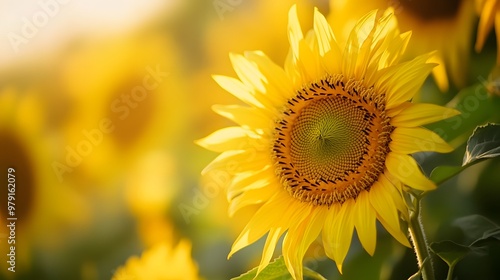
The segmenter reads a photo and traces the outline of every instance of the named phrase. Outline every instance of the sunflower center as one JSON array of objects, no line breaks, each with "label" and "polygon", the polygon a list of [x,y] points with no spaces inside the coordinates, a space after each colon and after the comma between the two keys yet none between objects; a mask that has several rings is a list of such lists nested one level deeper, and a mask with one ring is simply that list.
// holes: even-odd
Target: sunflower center
[{"label": "sunflower center", "polygon": [[384,169],[386,156],[389,151],[390,135],[393,129],[385,112],[385,94],[374,94],[373,89],[367,89],[357,82],[351,80],[345,83],[342,76],[330,76],[301,90],[294,98],[290,99],[275,129],[274,156],[279,176],[285,188],[294,197],[302,201],[309,202],[319,205],[330,205],[334,203],[343,203],[346,199],[355,198],[361,191],[369,190]]},{"label": "sunflower center", "polygon": [[345,170],[353,170],[357,168],[363,155],[365,140],[364,134],[359,132],[366,129],[367,127],[363,120],[365,113],[362,109],[358,109],[351,100],[344,100],[339,96],[329,97],[312,101],[307,106],[303,108],[300,114],[295,121],[291,133],[291,139],[295,139],[290,144],[290,152],[291,160],[295,165],[303,174],[312,178],[323,178],[326,180],[334,180],[342,176]]},{"label": "sunflower center", "polygon": [[410,13],[423,20],[434,20],[451,18],[455,17],[458,13],[460,5],[463,0],[442,0],[438,1],[432,0],[403,0],[398,2],[404,10],[403,11],[407,10]]},{"label": "sunflower center", "polygon": [[121,85],[112,96],[114,98],[107,104],[113,104],[117,105],[110,111],[108,117],[114,125],[115,129],[111,134],[114,139],[119,146],[124,149],[128,149],[138,142],[146,131],[153,117],[154,107],[154,93],[142,87],[136,87],[143,82],[133,75],[129,78],[127,83]]}]

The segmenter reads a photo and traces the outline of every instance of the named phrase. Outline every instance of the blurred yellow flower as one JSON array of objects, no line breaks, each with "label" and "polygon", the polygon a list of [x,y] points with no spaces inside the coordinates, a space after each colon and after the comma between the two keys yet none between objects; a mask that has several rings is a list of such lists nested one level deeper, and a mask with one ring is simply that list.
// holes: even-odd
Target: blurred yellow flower
[{"label": "blurred yellow flower", "polygon": [[134,256],[128,259],[125,265],[117,269],[112,279],[117,280],[190,280],[199,279],[197,266],[190,256],[191,252],[191,243],[187,240],[182,240],[174,247],[168,242],[160,243],[145,251],[140,258]]},{"label": "blurred yellow flower", "polygon": [[477,52],[481,51],[484,45],[486,39],[494,24],[497,34],[497,64],[500,64],[500,56],[498,55],[500,52],[500,2],[496,0],[476,0],[477,7],[476,5],[477,10],[480,15],[480,19],[478,27],[475,48]]},{"label": "blurred yellow flower", "polygon": [[131,170],[127,176],[126,185],[126,198],[131,210],[135,216],[153,216],[162,214],[166,214],[172,201],[181,187],[175,160],[167,151],[156,150],[142,156],[133,164]]},{"label": "blurred yellow flower", "polygon": [[434,133],[419,126],[456,115],[457,111],[430,104],[413,104],[409,102],[417,92],[435,64],[427,62],[433,57],[432,53],[419,56],[410,61],[399,63],[410,40],[410,32],[399,34],[397,22],[390,8],[383,14],[372,11],[359,20],[352,29],[344,48],[340,47],[331,28],[322,14],[315,9],[313,30],[304,37],[294,5],[289,12],[288,35],[291,49],[283,70],[260,51],[251,51],[241,55],[229,55],[238,79],[222,76],[213,76],[220,86],[250,106],[213,106],[217,113],[235,122],[238,126],[224,128],[198,141],[199,145],[221,154],[201,172],[205,176],[217,171],[233,175],[227,187],[231,215],[250,204],[260,206],[234,243],[229,256],[249,245],[268,233],[258,271],[266,267],[272,257],[280,237],[284,235],[282,252],[288,269],[294,279],[302,279],[302,262],[305,252],[320,233],[327,256],[335,261],[340,272],[350,246],[354,227],[364,249],[372,256],[376,245],[376,223],[377,219],[402,244],[409,246],[405,231],[401,227],[399,217],[407,217],[408,213],[402,197],[403,185],[426,192],[435,188],[434,183],[424,176],[416,162],[409,154],[422,151],[450,152],[452,148]]},{"label": "blurred yellow flower", "polygon": [[449,86],[448,76],[459,88],[465,86],[469,58],[470,44],[475,19],[473,1],[467,0],[450,0],[438,1],[426,0],[422,1],[400,0],[375,0],[371,1],[353,0],[330,0],[331,6],[329,20],[335,32],[339,34],[340,40],[347,40],[347,36],[358,18],[367,12],[374,9],[384,9],[390,6],[394,7],[401,31],[412,31],[412,41],[408,48],[407,57],[413,57],[424,52],[439,51],[433,61],[439,64],[432,72],[436,83],[442,91],[446,91]]},{"label": "blurred yellow flower", "polygon": [[125,194],[127,203],[138,224],[138,231],[144,245],[148,247],[159,242],[172,235],[172,229],[169,220],[169,211],[172,201],[180,190],[181,185],[176,166],[175,159],[166,152],[159,150],[147,154],[139,158],[132,167],[126,178]]},{"label": "blurred yellow flower", "polygon": [[[67,233],[71,227],[75,228],[87,225],[88,213],[88,207],[77,194],[70,188],[57,182],[56,176],[50,168],[53,158],[54,146],[47,137],[44,127],[45,123],[44,112],[39,95],[33,91],[25,91],[19,92],[12,88],[5,88],[0,90],[0,146],[2,150],[2,156],[0,160],[0,170],[5,176],[5,189],[0,192],[1,207],[0,212],[0,219],[9,223],[9,227],[4,226],[0,228],[2,262],[14,267],[15,271],[28,271],[33,257],[31,253],[33,249],[39,249],[42,253],[66,247]],[[7,172],[11,180],[7,190]],[[1,273],[12,273],[3,268]],[[11,204],[8,206],[8,198]]]},{"label": "blurred yellow flower", "polygon": [[152,149],[171,144],[176,141],[179,130],[183,128],[183,101],[184,96],[181,84],[181,75],[178,70],[178,53],[174,44],[160,34],[147,33],[136,35],[119,36],[94,42],[87,42],[67,55],[61,64],[59,76],[61,94],[70,100],[71,109],[62,125],[64,149],[58,163],[54,168],[62,181],[71,172],[80,176],[78,180],[101,180],[105,178],[112,178],[124,170],[139,156]]}]

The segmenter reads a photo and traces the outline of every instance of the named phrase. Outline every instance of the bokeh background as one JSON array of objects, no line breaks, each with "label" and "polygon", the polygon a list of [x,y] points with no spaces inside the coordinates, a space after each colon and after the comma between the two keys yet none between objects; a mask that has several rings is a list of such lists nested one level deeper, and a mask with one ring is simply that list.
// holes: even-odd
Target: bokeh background
[{"label": "bokeh background", "polygon": [[[6,178],[8,166],[16,169],[16,273],[8,272],[7,215],[7,179],[0,183],[0,279],[110,279],[129,258],[161,247],[178,249],[182,256],[150,255],[155,264],[148,268],[163,273],[181,270],[184,276],[175,279],[227,279],[237,276],[258,264],[263,242],[249,247],[227,260],[231,244],[254,209],[249,209],[234,218],[227,217],[227,200],[223,189],[231,174],[222,172],[201,179],[200,172],[216,155],[195,145],[194,141],[232,123],[211,111],[212,104],[239,104],[238,100],[217,86],[211,74],[235,76],[227,53],[261,49],[280,65],[288,53],[287,16],[289,7],[298,1],[300,20],[305,29],[311,28],[313,7],[333,16],[334,1],[194,0],[97,1],[69,0],[1,0],[0,5],[0,168],[1,178]],[[481,214],[500,224],[500,160],[490,160],[477,165],[444,184],[424,200],[424,221],[431,240],[460,238],[460,233],[452,224],[454,219],[471,214]],[[332,261],[325,258],[319,242],[314,243],[306,256],[305,264],[330,279],[406,279],[417,270],[412,250],[401,246],[380,229],[375,257],[371,257],[362,249],[356,238],[346,261],[343,276],[339,275]],[[417,100],[442,104],[455,102],[460,89],[485,83],[496,59],[495,33],[491,31],[480,55],[473,50],[478,19],[474,5],[469,5],[469,21],[450,27],[454,30],[471,30],[456,34],[466,47],[459,60],[447,65],[449,72],[459,72],[457,82],[452,77],[447,88],[429,79]],[[497,120],[499,107],[489,107],[479,117],[463,117],[461,126],[468,126],[461,134],[449,136],[458,150],[445,158],[424,154],[419,158],[428,173],[437,164],[460,165],[465,148],[464,144],[476,124]],[[456,268],[459,279],[494,279],[498,273],[499,246],[481,257],[468,257]],[[482,107],[471,106],[460,109],[471,116],[476,116]],[[445,276],[446,265],[438,262],[438,274]],[[394,4],[398,1],[380,1],[380,9]],[[443,1],[452,6],[465,1]],[[447,42],[435,47],[446,50]]]}]

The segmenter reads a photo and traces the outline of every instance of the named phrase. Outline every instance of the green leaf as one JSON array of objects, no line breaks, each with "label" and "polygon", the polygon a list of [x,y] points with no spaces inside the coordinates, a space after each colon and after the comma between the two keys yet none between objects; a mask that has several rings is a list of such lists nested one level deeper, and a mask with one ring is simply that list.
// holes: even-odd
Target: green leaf
[{"label": "green leaf", "polygon": [[[293,278],[288,271],[286,266],[284,260],[283,256],[276,259],[260,272],[256,278],[258,268],[257,267],[239,276],[231,279],[234,280],[288,280]],[[305,266],[304,273],[305,279],[317,279],[321,280],[325,278],[318,273],[306,267]]]},{"label": "green leaf", "polygon": [[266,279],[280,280],[291,279],[291,276],[286,267],[283,256],[279,257],[272,262],[265,268],[259,273],[258,277],[254,277],[257,275],[258,266],[249,271],[235,278],[232,278],[232,280],[262,280]]},{"label": "green leaf", "polygon": [[500,242],[500,227],[488,219],[480,215],[472,215],[456,219],[453,223],[453,225],[460,228],[464,232],[465,241],[468,245],[472,252],[477,255],[487,255],[489,246],[493,242]]},{"label": "green leaf", "polygon": [[490,124],[492,123],[486,125],[477,127],[469,139],[467,143],[467,148],[464,157],[463,161],[462,166],[468,165],[476,161],[483,159],[492,158],[500,156],[500,124]]},{"label": "green leaf", "polygon": [[438,185],[446,181],[459,173],[465,169],[467,167],[461,166],[438,166],[431,172],[430,179]]},{"label": "green leaf", "polygon": [[439,242],[435,242],[430,245],[431,250],[442,259],[451,267],[452,267],[467,255],[471,250],[468,246],[461,245],[449,240]]},{"label": "green leaf", "polygon": [[477,255],[483,255],[488,253],[487,249],[492,242],[500,242],[500,227],[485,217],[478,215],[471,215],[454,220],[453,224],[461,229],[464,233],[466,240],[471,245],[464,245],[448,240],[433,243],[429,246],[431,250],[448,264],[449,268],[447,279],[452,279],[455,265],[468,254],[472,252]]},{"label": "green leaf", "polygon": [[498,241],[500,240],[500,226],[491,221],[483,216],[479,215],[471,215],[464,217],[460,218],[454,221],[453,225],[459,227],[464,233],[467,242],[470,242],[470,246],[478,247],[486,245],[486,244],[495,240]]},{"label": "green leaf", "polygon": [[469,138],[467,142],[466,150],[463,161],[462,166],[440,166],[435,168],[430,175],[431,180],[438,184],[440,184],[458,174],[467,168],[485,159],[492,158],[500,156],[500,124],[492,124],[490,123],[485,125],[476,127],[473,133]]},{"label": "green leaf", "polygon": [[493,242],[499,242],[500,240],[500,228],[496,228],[498,229],[493,229],[488,231],[484,233],[482,237],[474,241],[471,245],[471,247],[479,248],[486,247]]}]

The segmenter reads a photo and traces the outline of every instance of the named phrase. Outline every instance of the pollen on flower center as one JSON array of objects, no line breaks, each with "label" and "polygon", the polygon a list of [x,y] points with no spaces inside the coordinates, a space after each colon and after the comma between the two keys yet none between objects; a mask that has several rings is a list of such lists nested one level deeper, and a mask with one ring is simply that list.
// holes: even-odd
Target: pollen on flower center
[{"label": "pollen on flower center", "polygon": [[413,14],[417,17],[423,20],[437,20],[455,17],[459,11],[460,5],[463,0],[444,0],[438,1],[428,0],[420,1],[404,0],[399,2],[402,9],[407,9],[409,13]]},{"label": "pollen on flower center", "polygon": [[369,190],[384,170],[386,156],[389,151],[390,135],[393,129],[385,112],[385,97],[383,93],[377,93],[364,87],[358,82],[352,80],[345,82],[341,75],[327,77],[302,89],[295,97],[289,100],[282,117],[276,124],[273,150],[278,174],[286,190],[295,198],[318,205],[330,205],[334,203],[342,203],[349,198],[356,198],[361,191]]}]

